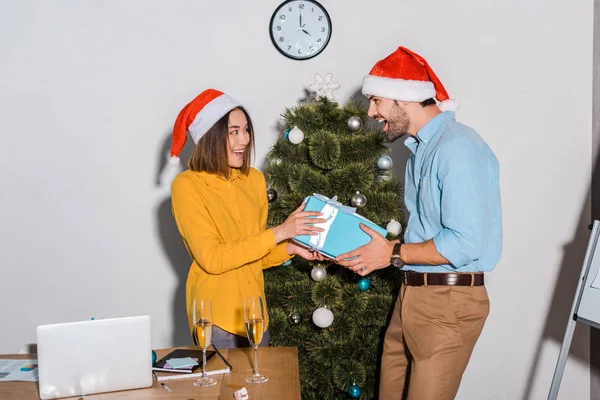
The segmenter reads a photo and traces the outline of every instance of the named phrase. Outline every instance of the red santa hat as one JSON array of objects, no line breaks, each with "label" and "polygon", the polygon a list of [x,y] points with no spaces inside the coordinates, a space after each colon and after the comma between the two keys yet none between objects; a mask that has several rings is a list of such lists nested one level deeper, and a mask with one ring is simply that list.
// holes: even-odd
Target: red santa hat
[{"label": "red santa hat", "polygon": [[213,125],[229,112],[242,104],[220,91],[213,89],[207,89],[201,93],[182,109],[177,118],[173,128],[170,164],[179,164],[180,160],[178,157],[186,142],[187,136],[185,131],[189,132],[195,144],[200,140]]},{"label": "red santa hat", "polygon": [[401,101],[420,102],[435,97],[439,102],[438,107],[443,111],[457,111],[459,102],[451,99],[440,81],[425,59],[405,47],[400,47],[394,52],[375,64],[368,75],[364,77],[362,94],[377,96]]}]

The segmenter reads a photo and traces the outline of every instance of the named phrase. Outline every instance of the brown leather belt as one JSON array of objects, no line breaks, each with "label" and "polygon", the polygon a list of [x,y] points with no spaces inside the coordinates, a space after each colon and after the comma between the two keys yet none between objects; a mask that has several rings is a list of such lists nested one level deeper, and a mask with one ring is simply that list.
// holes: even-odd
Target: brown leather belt
[{"label": "brown leather belt", "polygon": [[408,286],[422,286],[437,285],[460,286],[484,286],[484,274],[480,272],[476,273],[422,273],[411,271],[402,271],[403,275],[404,284]]}]

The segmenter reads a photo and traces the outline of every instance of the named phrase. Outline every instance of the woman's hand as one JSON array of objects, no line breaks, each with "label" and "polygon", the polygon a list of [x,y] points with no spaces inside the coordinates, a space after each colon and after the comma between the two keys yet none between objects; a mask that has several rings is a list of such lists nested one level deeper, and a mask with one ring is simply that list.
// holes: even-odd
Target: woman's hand
[{"label": "woman's hand", "polygon": [[303,258],[310,261],[317,261],[332,260],[327,257],[321,254],[316,251],[313,251],[297,244],[291,241],[287,243],[286,251],[291,255],[298,255]]},{"label": "woman's hand", "polygon": [[273,228],[273,231],[276,243],[280,243],[284,240],[292,238],[299,235],[315,235],[325,230],[322,228],[316,227],[312,225],[326,222],[327,220],[323,218],[309,218],[312,217],[318,217],[323,214],[319,212],[309,211],[302,211],[305,206],[304,201],[299,208],[292,212],[285,222],[280,225]]}]

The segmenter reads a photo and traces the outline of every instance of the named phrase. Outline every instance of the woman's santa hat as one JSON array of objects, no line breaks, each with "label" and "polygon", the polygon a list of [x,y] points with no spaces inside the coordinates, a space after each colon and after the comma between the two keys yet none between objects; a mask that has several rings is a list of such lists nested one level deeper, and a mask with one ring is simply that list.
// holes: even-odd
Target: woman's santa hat
[{"label": "woman's santa hat", "polygon": [[177,118],[173,129],[170,162],[172,164],[179,164],[180,160],[178,157],[186,142],[187,137],[186,132],[188,130],[195,144],[202,138],[211,127],[230,111],[242,105],[232,98],[220,91],[213,89],[207,89],[201,93],[182,109]]},{"label": "woman's santa hat", "polygon": [[377,62],[363,81],[362,94],[371,95],[396,100],[412,102],[420,102],[435,97],[439,102],[438,107],[443,111],[456,111],[458,107],[458,102],[449,98],[448,94],[440,81],[425,59],[405,47],[399,47],[396,51],[384,59]]}]

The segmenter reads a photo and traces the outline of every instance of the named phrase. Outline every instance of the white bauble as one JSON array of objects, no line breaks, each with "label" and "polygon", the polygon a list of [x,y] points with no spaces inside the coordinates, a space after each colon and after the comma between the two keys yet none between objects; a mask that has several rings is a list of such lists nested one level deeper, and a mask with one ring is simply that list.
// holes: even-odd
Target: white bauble
[{"label": "white bauble", "polygon": [[327,272],[325,268],[313,267],[311,274],[312,279],[318,282],[321,281],[326,278],[327,274]]},{"label": "white bauble", "polygon": [[312,317],[313,321],[317,326],[321,328],[325,328],[329,327],[332,323],[334,318],[333,314],[329,309],[322,307],[314,311]]},{"label": "white bauble", "polygon": [[402,230],[402,225],[397,221],[393,219],[391,219],[388,224],[387,223],[386,229],[389,233],[396,236],[400,234]]},{"label": "white bauble", "polygon": [[288,139],[291,143],[296,144],[297,144],[301,143],[304,139],[304,133],[296,126],[295,126],[289,131],[288,135]]}]

